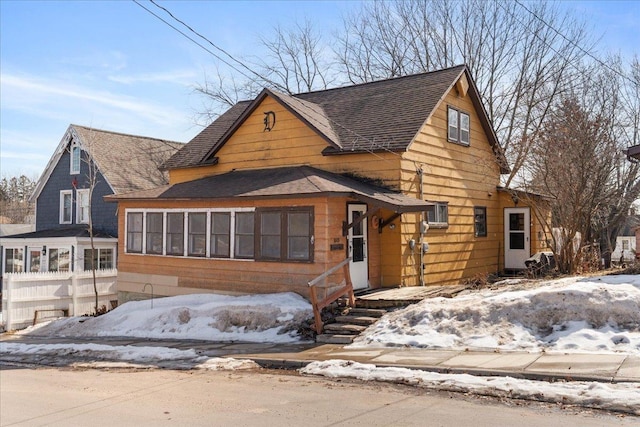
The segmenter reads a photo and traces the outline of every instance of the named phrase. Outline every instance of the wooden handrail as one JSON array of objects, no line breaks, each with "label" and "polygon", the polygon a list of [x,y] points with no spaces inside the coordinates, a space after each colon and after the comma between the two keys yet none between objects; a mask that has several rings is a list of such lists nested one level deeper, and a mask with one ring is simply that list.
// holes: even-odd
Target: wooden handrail
[{"label": "wooden handrail", "polygon": [[[314,315],[315,325],[315,329],[318,334],[322,333],[323,323],[321,317],[321,310],[329,305],[345,294],[348,295],[349,303],[352,307],[355,307],[355,297],[349,271],[349,263],[352,258],[350,257],[344,260],[337,265],[326,271],[307,283],[310,288],[310,294]],[[324,280],[330,275],[339,270],[342,267],[344,274],[345,285],[330,294],[320,301],[318,298],[316,285],[321,281]]]}]

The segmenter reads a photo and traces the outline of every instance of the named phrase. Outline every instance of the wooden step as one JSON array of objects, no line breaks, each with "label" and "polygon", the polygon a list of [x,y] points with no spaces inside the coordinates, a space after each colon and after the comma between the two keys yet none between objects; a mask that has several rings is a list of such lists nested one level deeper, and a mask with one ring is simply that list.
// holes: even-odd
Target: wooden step
[{"label": "wooden step", "polygon": [[383,309],[379,309],[363,308],[356,307],[349,309],[349,315],[370,317],[379,318],[388,313],[388,311]]},{"label": "wooden step", "polygon": [[354,316],[350,313],[349,315],[339,316],[335,316],[335,322],[338,323],[346,324],[361,325],[368,326],[374,323],[380,319],[376,317],[358,316]]},{"label": "wooden step", "polygon": [[331,344],[351,344],[356,336],[357,335],[352,335],[330,334],[320,334],[316,336],[316,342],[320,343]]},{"label": "wooden step", "polygon": [[350,324],[335,323],[325,324],[323,330],[328,333],[332,333],[350,335],[356,335],[360,333],[366,329],[366,326]]}]

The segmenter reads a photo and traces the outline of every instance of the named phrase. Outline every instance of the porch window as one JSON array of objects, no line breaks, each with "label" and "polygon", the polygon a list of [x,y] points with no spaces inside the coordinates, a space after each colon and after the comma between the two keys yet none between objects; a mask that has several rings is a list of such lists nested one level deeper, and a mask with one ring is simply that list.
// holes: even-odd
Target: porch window
[{"label": "porch window", "polygon": [[206,255],[206,213],[188,213],[188,256],[197,256],[202,257]]},{"label": "porch window", "polygon": [[234,252],[235,258],[254,258],[254,212],[236,212],[235,217],[235,248]]},{"label": "porch window", "polygon": [[20,273],[24,271],[24,249],[20,248],[5,248],[5,260],[4,273]]},{"label": "porch window", "polygon": [[297,208],[293,209],[281,210],[268,209],[258,211],[259,219],[259,225],[258,234],[260,243],[259,247],[260,251],[256,258],[266,260],[289,261],[310,261],[312,257],[311,242],[313,233],[312,208]]},{"label": "porch window", "polygon": [[166,233],[167,251],[167,255],[173,255],[184,256],[184,213],[167,213],[167,228]]},{"label": "porch window", "polygon": [[146,253],[151,254],[163,254],[163,213],[146,213]]},{"label": "porch window", "polygon": [[70,151],[70,175],[76,175],[80,173],[81,159],[81,150],[80,145],[74,142],[71,146]]},{"label": "porch window", "polygon": [[[109,248],[96,248],[93,255],[93,264],[96,270],[113,269],[113,249]],[[92,249],[84,249],[84,271],[92,271],[92,264],[91,260],[92,256]]]},{"label": "porch window", "polygon": [[470,144],[470,118],[469,114],[460,111],[450,106],[448,108],[448,140],[452,142],[468,145]]},{"label": "porch window", "polygon": [[77,191],[77,203],[76,220],[78,224],[88,224],[89,222],[90,209],[89,202],[89,189],[82,189]]},{"label": "porch window", "polygon": [[436,202],[432,205],[427,207],[426,213],[429,225],[434,228],[444,228],[448,227],[448,204],[445,202]]},{"label": "porch window", "polygon": [[59,224],[72,224],[72,213],[73,195],[72,190],[62,190],[60,193],[60,211]]},{"label": "porch window", "polygon": [[70,248],[48,248],[48,270],[51,272],[70,272]]},{"label": "porch window", "polygon": [[230,222],[231,216],[229,212],[212,212],[211,217],[210,257],[223,257],[227,258],[230,257],[230,230],[231,232]]},{"label": "porch window", "polygon": [[475,237],[487,237],[487,222],[486,207],[474,207],[474,215],[475,233]]},{"label": "porch window", "polygon": [[143,213],[139,212],[134,213],[127,213],[127,253],[142,253],[143,225]]}]

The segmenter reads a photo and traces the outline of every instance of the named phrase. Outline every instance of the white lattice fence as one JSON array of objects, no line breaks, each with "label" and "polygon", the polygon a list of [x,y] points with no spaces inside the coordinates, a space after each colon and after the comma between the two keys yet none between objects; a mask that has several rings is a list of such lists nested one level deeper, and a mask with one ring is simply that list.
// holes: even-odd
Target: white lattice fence
[{"label": "white lattice fence", "polygon": [[[94,313],[95,295],[93,287],[92,272],[69,273],[49,272],[47,273],[28,273],[6,274],[3,278],[2,307],[2,318],[6,330],[20,329],[33,324],[36,312],[43,317],[54,314],[59,315],[63,313],[73,316]],[[117,270],[104,270],[95,272],[98,291],[98,307],[104,306],[108,309],[112,308],[110,303],[117,299]]]}]

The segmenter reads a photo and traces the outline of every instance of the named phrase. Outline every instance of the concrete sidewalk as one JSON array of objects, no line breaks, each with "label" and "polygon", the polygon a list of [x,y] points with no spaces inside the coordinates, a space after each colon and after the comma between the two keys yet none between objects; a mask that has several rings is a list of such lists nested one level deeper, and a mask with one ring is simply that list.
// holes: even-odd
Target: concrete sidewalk
[{"label": "concrete sidewalk", "polygon": [[443,373],[464,373],[483,376],[505,376],[547,381],[568,380],[611,382],[640,382],[640,355],[612,354],[543,353],[442,350],[399,348],[351,349],[341,345],[308,343],[296,344],[254,343],[226,343],[192,340],[164,340],[124,337],[76,338],[58,338],[5,334],[0,336],[0,347],[3,342],[34,344],[84,344],[91,343],[118,346],[151,346],[181,349],[193,349],[200,355],[211,357],[232,357],[238,359],[249,359],[266,368],[297,369],[311,362],[335,359],[349,360],[384,367],[399,367]]}]

